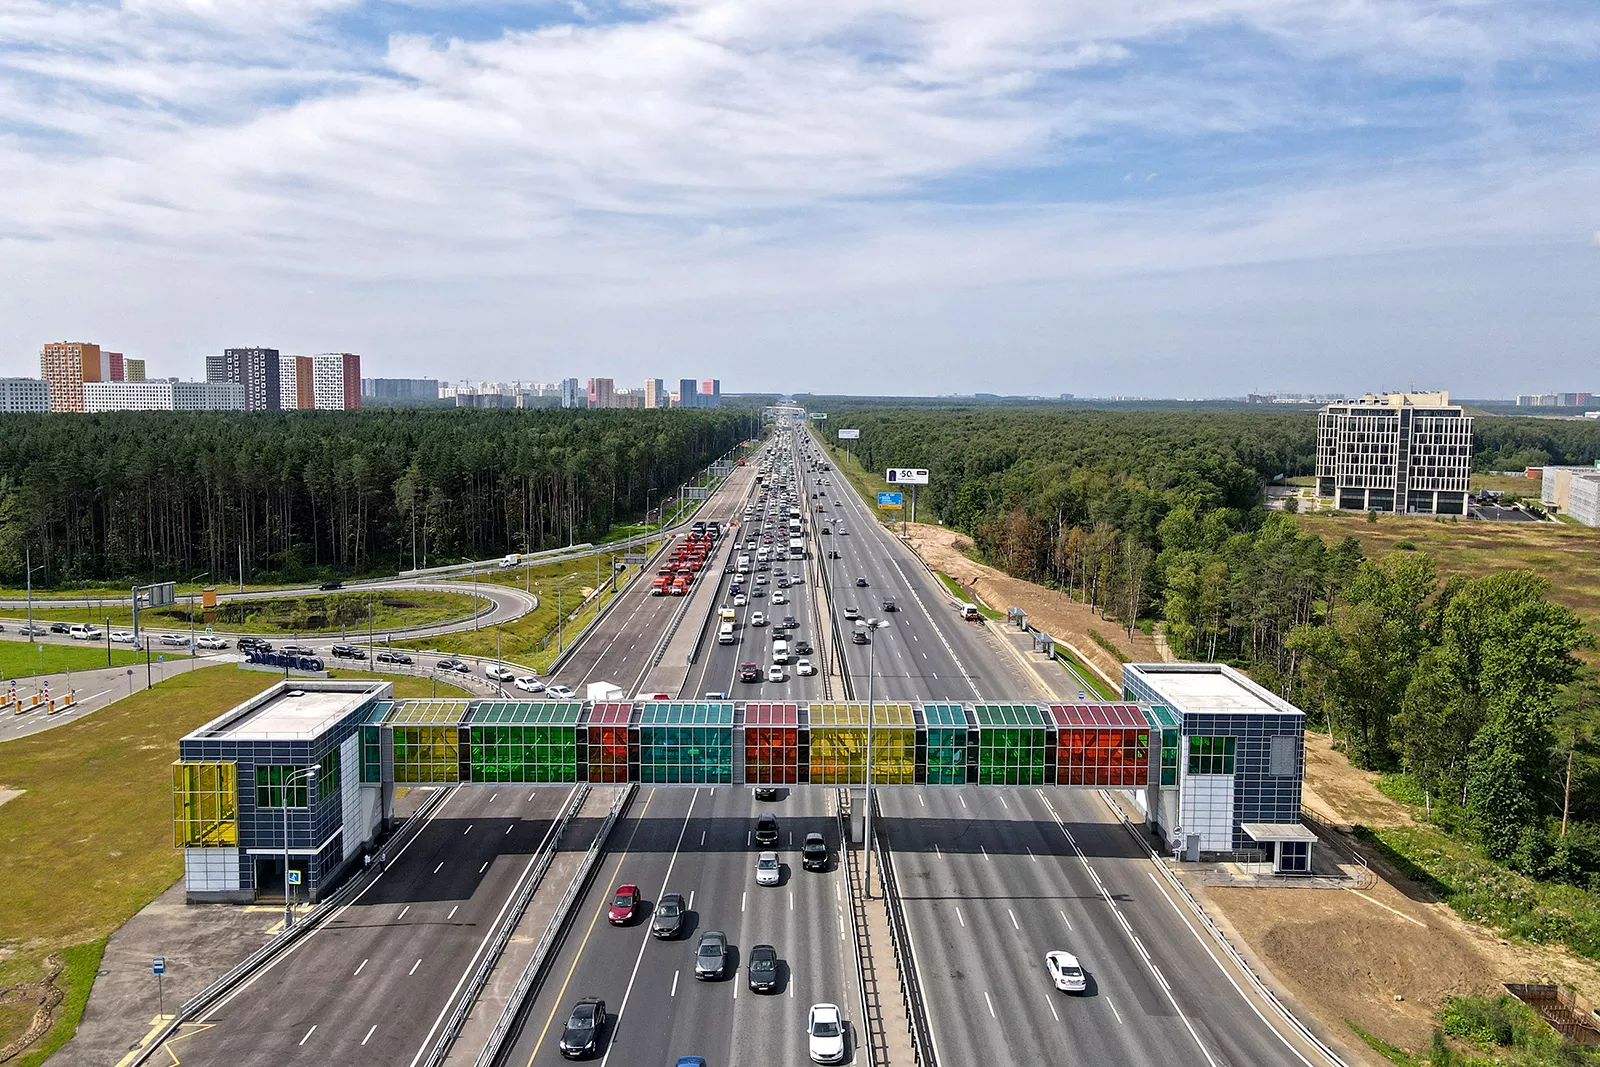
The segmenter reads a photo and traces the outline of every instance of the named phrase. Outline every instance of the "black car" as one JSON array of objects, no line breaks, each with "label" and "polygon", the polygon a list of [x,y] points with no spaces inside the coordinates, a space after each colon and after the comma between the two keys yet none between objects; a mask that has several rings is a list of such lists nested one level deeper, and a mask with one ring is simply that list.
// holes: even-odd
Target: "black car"
[{"label": "black car", "polygon": [[412,658],[408,655],[401,652],[387,651],[381,651],[376,654],[374,658],[376,662],[409,665],[413,662]]},{"label": "black car", "polygon": [[868,584],[867,579],[864,577],[858,577],[855,581],[855,585],[858,587],[866,587]]},{"label": "black car", "polygon": [[342,589],[344,584],[339,580],[330,580],[319,585],[319,591],[332,591]]},{"label": "black car", "polygon": [[772,847],[778,845],[779,835],[779,828],[777,819],[773,815],[765,814],[758,817],[753,839],[758,847]]},{"label": "black car", "polygon": [[812,871],[821,871],[827,868],[829,857],[828,848],[822,834],[813,832],[807,834],[801,847],[803,868]]},{"label": "black car", "polygon": [[677,893],[666,893],[659,899],[653,913],[651,923],[651,935],[660,939],[671,939],[676,937],[683,931],[687,910],[684,897]]},{"label": "black car", "polygon": [[361,649],[355,646],[344,644],[335,644],[330,651],[332,656],[336,658],[361,659],[366,659],[366,653]]},{"label": "black car", "polygon": [[764,786],[755,788],[754,793],[757,800],[774,800],[778,799],[778,792],[777,788],[770,786]]},{"label": "black car", "polygon": [[808,656],[814,654],[814,649],[809,641],[802,639],[795,642],[793,647],[796,655],[803,656]]},{"label": "black car", "polygon": [[452,671],[463,673],[470,673],[470,667],[464,662],[458,659],[448,658],[437,662],[436,668],[441,670]]},{"label": "black car", "polygon": [[762,944],[753,947],[750,952],[749,963],[749,988],[754,992],[774,992],[778,984],[778,957],[774,947],[770,945]]},{"label": "black car", "polygon": [[891,597],[882,599],[882,611],[889,613],[897,612],[898,608],[894,599]]},{"label": "black car", "polygon": [[863,629],[857,629],[852,634],[852,642],[856,644],[865,644],[869,643],[867,632]]},{"label": "black car", "polygon": [[785,629],[794,629],[798,627],[797,618],[791,615],[786,615],[780,624],[780,628]]},{"label": "black car", "polygon": [[273,652],[273,646],[268,640],[249,636],[239,638],[237,644],[238,649],[243,652]]},{"label": "black car", "polygon": [[593,998],[585,998],[576,1004],[564,1027],[559,1047],[561,1054],[568,1058],[588,1058],[597,1054],[600,1034],[606,1020],[605,1001]]},{"label": "black car", "polygon": [[830,551],[828,554],[828,558],[833,559],[837,559],[841,558],[840,553],[836,551]]},{"label": "black car", "polygon": [[62,622],[57,622],[50,625],[49,629],[50,633],[65,634],[70,634],[70,625]]}]

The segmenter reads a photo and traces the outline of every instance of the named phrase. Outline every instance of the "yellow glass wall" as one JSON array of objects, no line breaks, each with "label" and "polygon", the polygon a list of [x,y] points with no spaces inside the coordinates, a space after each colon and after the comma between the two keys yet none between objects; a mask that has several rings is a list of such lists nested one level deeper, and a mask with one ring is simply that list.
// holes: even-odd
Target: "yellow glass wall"
[{"label": "yellow glass wall", "polygon": [[175,847],[238,847],[236,764],[230,762],[181,762],[173,763],[173,787]]},{"label": "yellow glass wall", "polygon": [[[811,704],[809,710],[811,783],[825,785],[864,784],[866,779],[867,725],[867,704]],[[872,766],[874,784],[913,784],[915,763],[915,723],[910,704],[875,703],[873,707]]]},{"label": "yellow glass wall", "polygon": [[400,784],[446,783],[459,781],[459,732],[456,724],[445,725],[397,726],[393,728],[393,767],[394,781]]}]

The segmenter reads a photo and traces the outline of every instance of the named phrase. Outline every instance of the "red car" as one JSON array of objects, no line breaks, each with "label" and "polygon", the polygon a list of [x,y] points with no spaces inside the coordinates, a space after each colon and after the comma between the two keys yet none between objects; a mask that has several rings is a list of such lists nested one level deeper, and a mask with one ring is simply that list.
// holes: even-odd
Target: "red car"
[{"label": "red car", "polygon": [[740,663],[739,670],[739,677],[741,682],[757,682],[761,681],[761,669],[756,663],[750,662]]},{"label": "red car", "polygon": [[635,885],[620,885],[615,892],[607,916],[610,923],[616,925],[627,924],[634,918],[639,901],[639,888]]}]

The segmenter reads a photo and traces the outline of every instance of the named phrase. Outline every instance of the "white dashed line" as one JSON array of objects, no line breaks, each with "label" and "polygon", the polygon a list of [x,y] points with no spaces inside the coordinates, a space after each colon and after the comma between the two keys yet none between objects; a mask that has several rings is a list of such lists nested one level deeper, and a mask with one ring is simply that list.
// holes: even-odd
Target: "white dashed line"
[{"label": "white dashed line", "polygon": [[423,960],[419,957],[408,972],[408,976],[414,975],[420,964]]},{"label": "white dashed line", "polygon": [[357,967],[352,976],[358,976],[369,961],[369,959],[364,959],[358,967]]},{"label": "white dashed line", "polygon": [[376,1029],[376,1023],[369,1030],[361,1041],[361,1045],[365,1046],[368,1042]]},{"label": "white dashed line", "polygon": [[298,1045],[303,1046],[317,1028],[317,1024],[313,1024],[303,1037],[299,1040]]}]

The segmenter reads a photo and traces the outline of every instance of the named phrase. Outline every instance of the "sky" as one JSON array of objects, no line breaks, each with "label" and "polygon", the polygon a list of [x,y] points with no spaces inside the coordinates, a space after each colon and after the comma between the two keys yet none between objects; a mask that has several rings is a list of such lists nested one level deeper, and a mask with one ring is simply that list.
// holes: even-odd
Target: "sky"
[{"label": "sky", "polygon": [[1170,397],[1442,387],[1467,398],[1600,387],[1600,4],[1584,0],[814,0],[553,3],[455,0],[0,0],[0,374],[37,376],[43,343],[79,339],[146,359],[150,376],[203,377],[204,354],[235,346],[361,353],[365,376],[506,379],[719,377],[725,391],[918,394],[983,392]]}]

